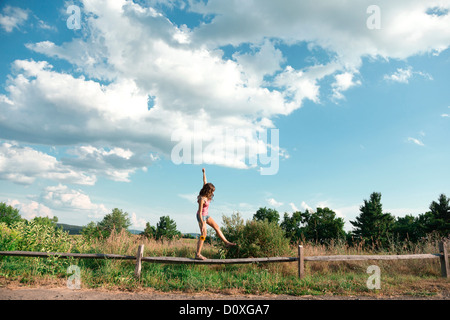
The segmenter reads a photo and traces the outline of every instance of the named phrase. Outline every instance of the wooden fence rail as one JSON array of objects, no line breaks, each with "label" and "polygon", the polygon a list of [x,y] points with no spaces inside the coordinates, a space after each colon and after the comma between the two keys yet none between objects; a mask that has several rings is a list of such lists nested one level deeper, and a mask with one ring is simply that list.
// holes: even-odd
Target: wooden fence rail
[{"label": "wooden fence rail", "polygon": [[305,261],[320,261],[324,262],[337,261],[354,261],[399,260],[424,259],[440,259],[441,271],[441,277],[450,278],[450,271],[447,244],[443,242],[439,242],[439,249],[440,253],[432,254],[387,255],[340,255],[318,256],[305,256],[303,246],[298,247],[298,257],[278,257],[256,258],[222,259],[217,259],[197,260],[192,258],[174,257],[143,257],[144,245],[139,245],[136,256],[132,256],[112,254],[57,253],[47,252],[15,251],[0,251],[0,256],[11,256],[40,257],[44,258],[48,257],[69,258],[94,259],[108,259],[131,260],[136,260],[135,272],[135,276],[139,278],[141,273],[141,266],[143,261],[153,263],[180,264],[220,265],[231,264],[273,263],[298,262],[298,275],[301,280],[305,275]]}]

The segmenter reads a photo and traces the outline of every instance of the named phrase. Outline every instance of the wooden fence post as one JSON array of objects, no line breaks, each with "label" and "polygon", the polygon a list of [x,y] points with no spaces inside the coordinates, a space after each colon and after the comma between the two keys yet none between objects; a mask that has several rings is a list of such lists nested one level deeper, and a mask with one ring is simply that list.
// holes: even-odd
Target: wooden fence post
[{"label": "wooden fence post", "polygon": [[440,258],[441,268],[441,273],[442,277],[449,278],[450,278],[450,274],[449,261],[448,254],[447,245],[444,241],[440,241],[442,242],[439,242],[439,250],[442,255]]},{"label": "wooden fence post", "polygon": [[298,248],[298,273],[299,279],[305,278],[304,277],[304,250],[303,246],[299,245]]},{"label": "wooden fence post", "polygon": [[139,245],[136,257],[135,275],[138,278],[140,278],[141,270],[141,260],[143,256],[144,249],[144,245],[142,244],[140,245]]}]

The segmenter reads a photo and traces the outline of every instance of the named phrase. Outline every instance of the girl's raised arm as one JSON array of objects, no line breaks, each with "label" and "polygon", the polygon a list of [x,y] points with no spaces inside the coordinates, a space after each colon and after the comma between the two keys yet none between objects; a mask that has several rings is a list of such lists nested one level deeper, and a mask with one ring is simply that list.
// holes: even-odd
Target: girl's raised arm
[{"label": "girl's raised arm", "polygon": [[203,169],[202,167],[203,177],[203,181],[204,185],[207,184],[206,176],[205,171],[204,167]]}]

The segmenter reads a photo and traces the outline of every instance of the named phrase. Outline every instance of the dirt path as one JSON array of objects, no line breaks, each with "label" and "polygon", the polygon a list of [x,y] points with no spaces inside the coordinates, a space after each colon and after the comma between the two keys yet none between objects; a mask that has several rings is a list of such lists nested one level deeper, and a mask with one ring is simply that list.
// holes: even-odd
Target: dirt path
[{"label": "dirt path", "polygon": [[446,294],[438,294],[431,296],[347,296],[333,296],[329,295],[317,296],[261,295],[226,294],[210,293],[193,293],[191,294],[174,292],[170,293],[158,292],[149,290],[133,292],[116,291],[97,289],[88,289],[72,290],[66,287],[18,287],[12,288],[4,287],[0,287],[0,300],[450,300],[450,297]]}]

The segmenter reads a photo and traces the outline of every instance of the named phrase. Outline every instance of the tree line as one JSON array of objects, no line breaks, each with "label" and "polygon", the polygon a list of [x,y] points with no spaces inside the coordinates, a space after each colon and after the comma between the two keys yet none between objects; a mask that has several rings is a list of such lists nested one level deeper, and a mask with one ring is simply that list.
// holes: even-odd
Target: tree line
[{"label": "tree line", "polygon": [[[112,230],[119,232],[126,230],[132,225],[127,212],[123,212],[120,208],[113,209],[111,214],[107,214],[103,219],[103,220],[97,223],[91,221],[82,231],[83,235],[88,238],[99,238],[101,237],[106,238],[111,234]],[[149,222],[146,223],[146,227],[144,231],[141,235],[158,240],[165,239],[171,239],[182,236],[181,232],[177,230],[176,222],[168,216],[161,216],[159,221],[156,226],[151,226]]]},{"label": "tree line", "polygon": [[[353,226],[353,230],[349,232],[344,231],[344,219],[337,216],[333,210],[327,207],[323,208],[317,208],[316,211],[309,210],[292,212],[292,214],[284,213],[283,218],[280,222],[280,215],[277,210],[265,207],[260,207],[253,216],[253,221],[265,221],[282,229],[285,237],[293,243],[301,241],[310,241],[320,243],[326,243],[338,239],[345,240],[351,244],[356,242],[369,244],[378,248],[387,246],[390,242],[407,240],[414,243],[430,234],[434,234],[440,237],[450,237],[450,198],[443,194],[438,197],[437,201],[432,201],[427,212],[416,216],[408,215],[401,217],[394,217],[391,213],[383,212],[380,192],[373,192],[368,199],[365,199],[359,210],[359,215],[350,222]],[[91,222],[83,228],[81,233],[88,238],[107,238],[113,230],[120,232],[129,228],[131,224],[128,213],[116,207],[99,222]],[[164,239],[170,239],[182,236],[181,232],[177,230],[176,222],[168,216],[162,216],[157,224],[153,226],[147,221],[145,231],[141,235],[159,240]],[[8,224],[21,219],[19,210],[0,202],[0,222]],[[37,217],[32,220],[42,223],[56,225],[58,218]]]},{"label": "tree line", "polygon": [[430,234],[434,234],[439,237],[450,237],[450,199],[443,194],[440,195],[437,201],[432,201],[427,212],[417,216],[409,215],[402,217],[395,217],[390,213],[383,211],[380,192],[373,192],[360,207],[359,214],[355,219],[350,221],[353,227],[353,231],[345,232],[344,227],[344,219],[337,216],[335,212],[329,208],[317,208],[315,212],[309,210],[292,212],[292,215],[285,213],[281,222],[279,213],[274,209],[266,208],[260,208],[253,217],[254,220],[267,220],[278,225],[285,231],[285,235],[293,242],[297,242],[301,240],[325,243],[333,239],[343,239],[350,243],[363,242],[378,247],[384,247],[393,241],[402,241],[407,240],[414,243]]},{"label": "tree line", "polygon": [[[128,229],[131,225],[131,222],[127,212],[117,208],[114,208],[110,214],[105,215],[101,221],[97,222],[92,221],[81,229],[81,234],[88,239],[99,238],[108,238],[114,230],[116,232],[128,231]],[[152,226],[147,222],[145,230],[140,234],[150,238],[154,238],[158,240],[163,239],[173,239],[171,238],[182,236],[181,232],[177,230],[177,224],[168,216],[162,216],[156,226],[157,227]],[[4,223],[8,226],[18,221],[28,221],[22,218],[18,209],[8,205],[4,202],[0,202],[0,223]],[[31,220],[35,223],[57,227],[58,218],[55,216],[51,218],[47,217],[36,217]]]}]

